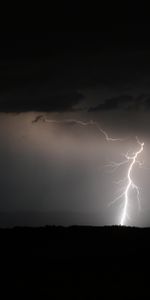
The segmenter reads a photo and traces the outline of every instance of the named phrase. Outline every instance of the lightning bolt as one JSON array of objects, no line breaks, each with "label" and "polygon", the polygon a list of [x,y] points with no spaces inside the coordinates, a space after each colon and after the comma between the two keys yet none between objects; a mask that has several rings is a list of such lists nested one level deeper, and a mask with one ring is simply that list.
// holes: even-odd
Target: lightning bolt
[{"label": "lightning bolt", "polygon": [[125,190],[124,195],[125,198],[123,211],[121,219],[121,225],[124,225],[126,219],[127,213],[127,209],[129,201],[129,195],[130,189],[135,189],[137,194],[137,198],[139,205],[139,209],[140,207],[139,190],[138,186],[133,182],[132,177],[131,175],[134,167],[136,163],[140,163],[137,159],[139,155],[143,152],[144,147],[144,143],[142,143],[137,139],[137,143],[140,145],[139,150],[136,151],[138,152],[133,153],[133,155],[132,156],[126,155],[127,160],[130,162],[127,174],[128,182]]},{"label": "lightning bolt", "polygon": [[113,170],[115,170],[119,167],[126,164],[129,164],[127,171],[127,177],[115,183],[119,184],[125,181],[127,181],[127,182],[124,188],[122,193],[110,203],[110,205],[121,199],[124,199],[123,211],[122,212],[121,218],[120,225],[125,225],[126,220],[128,216],[128,208],[130,200],[130,196],[129,195],[131,190],[135,190],[136,192],[138,204],[139,211],[141,208],[140,201],[139,194],[140,196],[140,192],[139,188],[134,182],[132,178],[132,173],[134,169],[136,164],[137,164],[140,166],[144,163],[138,160],[138,159],[141,153],[143,152],[144,148],[144,142],[141,143],[137,137],[136,138],[137,144],[139,145],[139,149],[130,156],[128,153],[125,156],[126,159],[125,160],[118,163],[114,162],[112,162],[107,166],[113,168]]},{"label": "lightning bolt", "polygon": [[[129,164],[127,171],[127,177],[115,183],[119,184],[123,182],[126,182],[125,187],[120,189],[124,191],[116,198],[111,202],[108,204],[111,205],[121,199],[124,199],[123,204],[123,209],[121,217],[120,225],[124,225],[128,216],[128,208],[130,200],[129,194],[131,189],[136,191],[139,210],[140,208],[140,199],[139,197],[140,193],[139,188],[134,182],[132,178],[132,172],[136,164],[140,166],[144,163],[140,161],[139,162],[138,158],[143,151],[144,147],[144,142],[141,143],[138,138],[137,136],[136,139],[138,146],[139,144],[139,149],[130,156],[128,153],[125,156],[125,160],[122,161],[117,163],[118,162],[110,162],[106,167],[112,168],[113,172],[114,171],[121,166],[127,164]],[[94,126],[105,138],[107,142],[113,142],[122,141],[125,139],[118,138],[114,138],[110,137],[104,129],[100,127],[99,123],[95,121],[91,120],[86,122],[84,121],[73,119],[54,120],[48,119],[44,116],[43,115],[36,117],[36,118],[32,123],[38,122],[40,120],[44,121],[42,122],[61,124],[61,123],[72,124],[76,124],[80,126]]]},{"label": "lightning bolt", "polygon": [[105,137],[106,141],[110,142],[110,141],[112,142],[121,141],[124,139],[118,138],[113,138],[108,135],[106,131],[104,131],[104,129],[100,127],[98,123],[92,120],[86,122],[79,120],[74,119],[70,119],[56,120],[48,119],[42,115],[41,115],[37,117],[36,118],[36,119],[31,122],[34,123],[35,123],[39,121],[40,120],[44,121],[43,122],[59,124],[76,124],[80,126],[93,126]]}]

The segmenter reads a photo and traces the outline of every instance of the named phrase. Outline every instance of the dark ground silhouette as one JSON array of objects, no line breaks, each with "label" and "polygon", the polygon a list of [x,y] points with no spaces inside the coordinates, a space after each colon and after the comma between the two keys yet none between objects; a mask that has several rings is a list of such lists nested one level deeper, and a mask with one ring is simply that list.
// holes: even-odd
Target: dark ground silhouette
[{"label": "dark ground silhouette", "polygon": [[77,299],[149,299],[150,295],[150,229],[141,229],[117,226],[111,227],[81,227],[75,226],[67,228],[51,226],[41,228],[26,228],[0,229],[0,260],[1,286],[0,291],[4,293],[4,300],[8,295],[16,298],[23,299]]}]

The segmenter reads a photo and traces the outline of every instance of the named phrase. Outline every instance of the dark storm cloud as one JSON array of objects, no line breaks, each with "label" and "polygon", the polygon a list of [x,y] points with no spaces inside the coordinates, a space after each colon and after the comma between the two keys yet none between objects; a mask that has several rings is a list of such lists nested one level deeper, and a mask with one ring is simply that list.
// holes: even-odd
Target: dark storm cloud
[{"label": "dark storm cloud", "polygon": [[80,93],[76,91],[63,91],[50,93],[52,92],[48,91],[46,95],[44,91],[38,91],[37,87],[37,91],[35,91],[31,93],[27,92],[26,94],[23,94],[23,91],[14,95],[8,96],[7,98],[12,101],[6,101],[0,102],[0,111],[3,112],[18,112],[18,113],[22,112],[37,111],[49,111],[53,112],[56,111],[60,112],[65,111],[71,111],[73,110],[73,106],[78,104],[80,100],[84,98],[83,94]]},{"label": "dark storm cloud", "polygon": [[150,108],[150,95],[145,101],[145,108],[149,110]]},{"label": "dark storm cloud", "polygon": [[146,108],[150,108],[150,97],[147,95],[142,94],[136,97],[135,97],[131,95],[121,95],[117,97],[113,97],[105,100],[104,102],[97,105],[98,106],[92,107],[88,110],[90,111],[105,111],[122,109],[125,110],[138,110],[142,108],[144,109]]},{"label": "dark storm cloud", "polygon": [[[147,47],[142,51],[140,51],[133,45],[122,44],[122,39],[119,43],[112,38],[117,31],[118,25],[113,32],[91,32],[62,33],[53,33],[37,34],[33,33],[29,35],[20,37],[20,34],[16,35],[11,38],[7,35],[4,39],[0,51],[0,111],[5,112],[48,111],[66,111],[71,110],[74,106],[82,104],[82,99],[86,108],[91,107],[90,111],[126,109],[139,109],[143,105],[143,96],[140,100],[141,93],[146,93],[145,88],[149,90],[150,76],[149,69],[150,63],[149,52]],[[89,98],[87,90],[91,90],[90,101],[94,101],[93,93],[97,99],[107,99],[96,106],[96,102],[88,102]],[[130,90],[136,91],[140,86],[139,96],[130,95]],[[103,95],[103,89],[107,90],[108,94]],[[147,100],[145,107],[149,106]],[[100,92],[96,95],[98,88]],[[85,94],[88,99],[84,98]],[[120,94],[118,97],[118,90]]]},{"label": "dark storm cloud", "polygon": [[[58,33],[38,34],[33,33],[27,36],[13,35],[12,37],[8,36],[1,40],[0,57],[0,112],[15,112],[38,111],[66,111],[71,110],[73,106],[79,103],[84,97],[82,93],[78,92],[77,76],[76,67],[72,67],[73,59],[69,59],[72,45],[72,41],[68,35]],[[76,45],[75,40],[73,45]]]}]

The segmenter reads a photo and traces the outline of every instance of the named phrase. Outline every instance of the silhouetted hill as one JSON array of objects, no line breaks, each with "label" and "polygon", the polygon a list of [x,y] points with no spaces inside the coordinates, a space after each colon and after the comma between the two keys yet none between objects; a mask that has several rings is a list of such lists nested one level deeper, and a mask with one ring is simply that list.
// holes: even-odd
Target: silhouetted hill
[{"label": "silhouetted hill", "polygon": [[21,299],[26,299],[30,296],[34,299],[38,298],[43,299],[128,299],[147,299],[147,293],[149,293],[150,255],[150,228],[144,228],[143,229],[117,226],[107,227],[92,227],[74,226],[66,228],[59,226],[48,226],[37,228],[22,228],[18,227],[11,229],[0,229],[0,253],[1,273],[2,277],[1,284],[1,291],[3,288],[5,292]]},{"label": "silhouetted hill", "polygon": [[74,224],[81,225],[90,225],[99,226],[105,223],[103,216],[100,212],[96,213],[89,213],[75,212],[67,211],[69,212],[57,211],[51,211],[53,212],[45,211],[41,212],[41,211],[16,211],[12,212],[0,212],[0,227],[7,228],[9,227],[22,226],[38,227],[48,225],[57,225],[69,226]]}]

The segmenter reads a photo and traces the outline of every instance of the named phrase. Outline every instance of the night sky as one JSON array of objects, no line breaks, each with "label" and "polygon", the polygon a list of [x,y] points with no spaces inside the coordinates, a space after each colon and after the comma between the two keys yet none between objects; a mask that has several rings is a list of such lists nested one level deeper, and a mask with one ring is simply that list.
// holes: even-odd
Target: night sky
[{"label": "night sky", "polygon": [[[19,218],[24,214],[25,222],[28,226],[28,216],[34,214],[31,225],[37,225],[41,224],[38,218],[45,218],[45,223],[66,225],[71,224],[81,224],[102,225],[119,224],[123,206],[123,198],[110,206],[110,202],[118,196],[125,183],[117,184],[117,181],[126,177],[128,165],[122,165],[113,172],[109,166],[110,162],[121,162],[128,151],[130,155],[139,148],[136,137],[144,144],[144,150],[141,155],[142,166],[136,165],[132,173],[132,177],[140,189],[141,210],[139,212],[135,192],[131,192],[126,225],[150,226],[150,203],[149,194],[150,160],[150,50],[149,26],[144,10],[141,20],[132,20],[132,9],[125,11],[114,21],[111,14],[107,14],[107,21],[100,17],[96,9],[84,11],[82,6],[67,10],[63,6],[62,13],[56,14],[59,21],[59,26],[54,25],[55,13],[51,19],[50,30],[11,31],[1,32],[0,41],[0,168],[0,204],[1,224],[9,225],[9,218],[13,218],[15,226],[21,223]],[[97,126],[92,125],[91,120],[97,124],[112,138],[121,139],[115,142],[107,141],[103,133],[98,130]],[[75,120],[90,124],[83,126]]]}]

